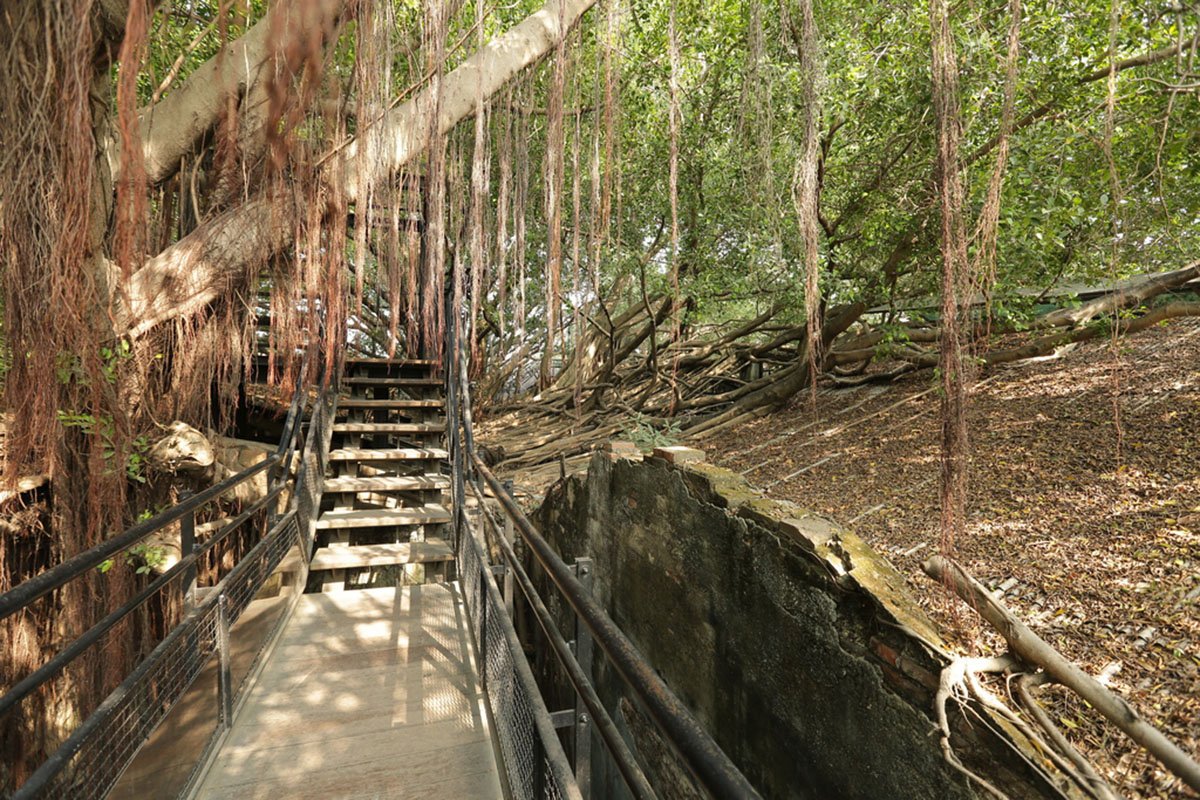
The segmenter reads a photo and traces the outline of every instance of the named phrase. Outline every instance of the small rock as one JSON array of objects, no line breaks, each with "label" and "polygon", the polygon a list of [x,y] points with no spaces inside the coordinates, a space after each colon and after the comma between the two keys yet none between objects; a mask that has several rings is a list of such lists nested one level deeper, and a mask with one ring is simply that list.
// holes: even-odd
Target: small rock
[{"label": "small rock", "polygon": [[620,440],[610,440],[604,444],[603,449],[610,454],[612,458],[640,459],[642,455],[638,447],[632,442]]},{"label": "small rock", "polygon": [[691,463],[703,463],[706,459],[704,451],[697,449],[681,446],[670,446],[666,447],[658,447],[653,450],[653,456],[674,464],[681,465]]}]

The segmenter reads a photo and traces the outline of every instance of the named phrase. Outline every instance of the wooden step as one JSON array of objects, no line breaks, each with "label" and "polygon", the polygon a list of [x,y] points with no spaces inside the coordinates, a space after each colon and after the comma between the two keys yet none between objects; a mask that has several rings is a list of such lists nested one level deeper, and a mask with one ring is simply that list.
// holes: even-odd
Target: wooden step
[{"label": "wooden step", "polygon": [[451,547],[443,539],[431,538],[422,542],[364,545],[318,549],[312,558],[310,569],[315,571],[395,565],[453,561],[454,556]]},{"label": "wooden step", "polygon": [[335,529],[406,526],[447,523],[451,521],[451,516],[448,510],[436,503],[414,508],[334,510],[323,512],[316,524],[317,529]]},{"label": "wooden step", "polygon": [[390,434],[439,434],[445,431],[445,423],[336,423],[331,430],[335,433]]},{"label": "wooden step", "polygon": [[439,399],[370,399],[347,397],[341,397],[338,401],[338,408],[391,409],[438,408],[443,408],[443,401]]},{"label": "wooden step", "polygon": [[435,359],[403,358],[388,359],[386,358],[374,358],[358,357],[344,359],[344,364],[348,366],[353,365],[368,365],[426,367],[439,365],[441,362]]},{"label": "wooden step", "polygon": [[450,477],[425,475],[421,476],[344,477],[325,480],[324,485],[324,493],[413,491],[440,490],[450,488]]},{"label": "wooden step", "polygon": [[371,377],[357,376],[355,377],[344,377],[340,383],[344,384],[386,386],[419,387],[439,388],[443,386],[443,381],[439,379],[425,378],[411,378]]},{"label": "wooden step", "polygon": [[416,460],[443,460],[448,458],[448,452],[442,449],[434,448],[404,448],[382,449],[341,448],[329,451],[328,461],[393,461]]}]

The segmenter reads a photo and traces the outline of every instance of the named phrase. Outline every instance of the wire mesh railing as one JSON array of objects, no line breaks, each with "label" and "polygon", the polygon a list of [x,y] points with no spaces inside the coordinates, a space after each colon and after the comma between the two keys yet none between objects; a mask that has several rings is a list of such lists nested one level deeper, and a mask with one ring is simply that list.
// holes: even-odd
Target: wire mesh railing
[{"label": "wire mesh railing", "polygon": [[[455,566],[472,634],[482,688],[509,795],[516,800],[583,800],[562,744],[523,649],[496,580],[485,547],[467,518],[464,476],[473,444],[469,412],[464,423],[462,411],[469,408],[469,399],[463,398],[459,359],[455,358],[457,335],[455,324],[446,325],[446,367],[444,371],[453,496]],[[451,297],[445,299],[448,318],[457,319]]]},{"label": "wire mesh railing", "polygon": [[[232,714],[249,677],[304,586],[313,521],[318,509],[334,396],[323,369],[318,390],[301,382],[296,389],[278,448],[267,459],[33,578],[0,597],[0,619],[23,612],[45,611],[45,604],[105,562],[169,526],[180,525],[181,560],[0,696],[0,719],[7,727],[32,716],[23,705],[39,694],[53,693],[55,682],[75,676],[82,656],[97,657],[135,622],[142,624],[172,604],[184,604],[184,615],[99,704],[86,715],[20,785],[0,788],[17,800],[37,798],[180,797],[197,778],[231,722]],[[197,542],[195,512],[265,472],[270,476],[265,494],[218,530]],[[224,561],[232,554],[237,562],[208,570],[218,581],[212,587],[195,587],[197,568],[208,560]],[[174,713],[185,728],[165,731],[159,726]],[[146,769],[130,769],[141,753],[151,760]],[[303,435],[303,419],[309,417],[308,436]],[[287,497],[287,509],[280,514],[281,497]],[[164,746],[146,754],[156,743]],[[237,558],[241,545],[249,548]]]},{"label": "wire mesh railing", "polygon": [[[459,335],[461,316],[451,302],[447,302],[447,420],[452,452],[460,579],[478,638],[484,688],[512,793],[519,798],[582,797],[577,776],[582,776],[588,792],[590,731],[597,731],[604,751],[631,796],[643,800],[659,796],[594,688],[591,655],[593,643],[614,673],[637,700],[691,778],[696,790],[714,798],[759,798],[756,790],[589,592],[579,561],[574,568],[565,563],[535,528],[475,451],[471,411],[468,358]],[[496,569],[520,586],[523,598],[577,698],[575,708],[550,714],[510,619],[512,604],[506,604],[493,576]],[[575,641],[568,642],[488,507],[487,488],[535,563],[575,618]],[[555,727],[573,728],[574,772],[570,769]],[[466,486],[470,485],[483,525],[471,526],[466,518]],[[486,554],[491,549],[478,540],[483,528],[490,531],[501,563],[491,565]],[[488,628],[490,614],[503,616]]]},{"label": "wire mesh railing", "polygon": [[460,584],[471,625],[481,682],[502,764],[512,797],[518,800],[536,800],[540,798],[582,798],[551,718],[519,641],[482,546],[472,531],[464,529],[459,536],[457,563]]},{"label": "wire mesh railing", "polygon": [[[206,667],[216,659],[219,722],[226,725],[240,688],[230,677],[230,629],[237,623],[266,578],[282,561],[285,554],[296,542],[295,510],[286,513],[258,544],[229,573],[198,608],[180,623],[31,778],[16,793],[13,799],[29,797],[78,798],[105,798],[143,743],[183,697]],[[204,763],[204,751],[198,754],[197,765]],[[215,743],[217,736],[211,735],[208,742]]]}]

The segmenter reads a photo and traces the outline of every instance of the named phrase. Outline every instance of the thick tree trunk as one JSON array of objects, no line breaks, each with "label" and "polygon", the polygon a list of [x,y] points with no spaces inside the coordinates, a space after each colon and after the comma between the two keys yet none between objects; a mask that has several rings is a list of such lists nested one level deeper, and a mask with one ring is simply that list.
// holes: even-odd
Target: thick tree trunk
[{"label": "thick tree trunk", "polygon": [[291,194],[281,193],[275,198],[261,196],[210,220],[174,245],[148,261],[133,274],[117,304],[114,316],[117,330],[135,339],[164,321],[198,312],[256,273],[271,253],[277,252],[291,241],[296,210]]},{"label": "thick tree trunk", "polygon": [[[170,319],[191,314],[250,279],[267,257],[291,243],[294,209],[286,198],[260,196],[208,222],[137,269],[124,292],[117,315],[117,331],[135,337]],[[544,55],[572,28],[596,0],[549,0],[544,6],[442,78],[439,129],[444,133],[472,113],[480,83],[488,98],[518,73]],[[380,124],[386,125],[380,174],[394,174],[419,154],[425,145],[432,105],[426,90],[390,112]],[[215,120],[214,99],[220,95],[198,89],[191,94],[195,107],[180,103],[171,128],[156,110],[158,131],[173,130],[175,138],[151,143],[156,165],[165,163],[191,146],[199,129]],[[336,164],[325,174],[345,176],[345,191],[352,201],[356,193],[354,159],[359,144],[353,142],[341,151],[342,164]]]},{"label": "thick tree trunk", "polygon": [[[159,102],[139,112],[144,166],[150,184],[161,183],[175,174],[183,157],[191,152],[215,127],[232,93],[240,98],[240,114],[255,124],[242,125],[242,130],[251,136],[239,136],[239,146],[245,151],[254,151],[265,139],[264,121],[267,104],[267,86],[275,56],[270,43],[287,41],[292,31],[320,25],[339,16],[344,6],[343,0],[322,0],[317,4],[294,0],[273,5],[268,13],[244,34],[198,68],[180,85],[174,88]],[[113,142],[108,149],[114,180],[119,170],[117,155],[120,146]]]}]

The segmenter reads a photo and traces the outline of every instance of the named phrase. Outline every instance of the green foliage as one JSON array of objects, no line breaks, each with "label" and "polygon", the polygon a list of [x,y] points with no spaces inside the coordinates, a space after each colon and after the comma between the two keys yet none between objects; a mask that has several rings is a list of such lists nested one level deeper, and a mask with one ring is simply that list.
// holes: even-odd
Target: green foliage
[{"label": "green foliage", "polygon": [[621,426],[625,436],[642,450],[677,445],[682,434],[679,421],[671,420],[661,427],[657,427],[651,421],[641,414],[636,414]]},{"label": "green foliage", "polygon": [[147,479],[144,473],[146,462],[146,453],[150,446],[149,438],[144,435],[138,435],[133,441],[126,459],[125,469],[127,478],[138,483],[145,483]]},{"label": "green foliage", "polygon": [[[123,554],[126,562],[138,575],[145,575],[157,570],[167,562],[167,555],[165,549],[160,545],[142,543],[132,547]],[[102,574],[109,572],[115,564],[115,560],[110,558],[98,565],[97,570]],[[139,521],[152,512],[148,511],[139,516]]]},{"label": "green foliage", "polygon": [[875,349],[875,359],[883,360],[892,356],[904,345],[910,342],[910,329],[906,326],[896,323],[886,323],[879,326],[876,330],[884,336]]},{"label": "green foliage", "polygon": [[102,363],[101,367],[103,376],[107,382],[114,385],[116,384],[121,363],[127,361],[133,357],[132,347],[128,339],[121,339],[115,347],[101,347],[100,352]]},{"label": "green foliage", "polygon": [[[103,445],[103,457],[109,470],[113,468],[112,464],[117,458],[119,450],[116,439],[116,428],[112,417],[105,415],[98,418],[94,415],[86,413],[70,412],[58,410],[58,420],[65,428],[76,428],[89,437],[98,436]],[[131,440],[125,450],[123,469],[128,480],[144,484],[147,479],[144,473],[146,462],[146,454],[151,444],[147,436],[139,435]]]},{"label": "green foliage", "polygon": [[131,566],[135,567],[135,573],[140,574],[146,574],[163,565],[166,561],[166,554],[164,549],[159,545],[139,544],[127,551],[126,556]]},{"label": "green foliage", "polygon": [[[1170,60],[1119,73],[1114,159],[1125,198],[1115,205],[1103,149],[1105,80],[1079,81],[1107,62],[1109,3],[1045,1],[1025,4],[1017,118],[1050,104],[1052,110],[1015,132],[1003,198],[998,247],[998,285],[1039,290],[1060,282],[1109,279],[1114,210],[1120,217],[1119,274],[1171,268],[1196,246],[1193,219],[1200,202],[1196,157],[1200,104],[1161,91],[1178,66]],[[683,290],[701,296],[697,311],[703,321],[720,317],[733,302],[751,306],[766,294],[799,303],[799,255],[791,194],[792,170],[799,156],[801,107],[798,65],[785,18],[774,5],[762,5],[763,47],[759,61],[751,58],[750,2],[678,3],[679,28],[688,32],[683,43],[681,169],[680,173],[681,259],[687,266]],[[824,293],[834,302],[934,295],[938,290],[937,221],[931,209],[933,119],[929,110],[929,19],[923,7],[854,3],[819,5],[816,12],[825,53],[825,140],[821,209],[827,227],[822,246]],[[667,116],[666,3],[636,2],[624,33],[621,96],[624,213],[617,223],[625,252],[605,261],[613,271],[629,271],[668,213],[666,184]],[[994,151],[975,157],[997,135],[1008,19],[1004,3],[986,7],[962,7],[955,15],[963,82],[964,143],[971,212],[977,211],[990,178]],[[1161,17],[1134,8],[1121,17],[1119,59],[1165,47],[1200,23],[1196,10]],[[646,268],[650,290],[665,288],[664,258]],[[1018,325],[1028,309],[1010,294],[1001,310]],[[586,38],[579,80],[595,81]],[[887,274],[880,271],[906,240],[912,245]]]},{"label": "green foliage", "polygon": [[[1196,247],[1199,198],[1200,105],[1193,94],[1170,94],[1181,63],[1172,58],[1120,72],[1112,154],[1122,195],[1117,199],[1104,149],[1106,80],[1084,80],[1108,63],[1110,3],[1097,0],[1029,0],[1021,28],[1017,118],[1024,119],[1012,139],[997,242],[997,318],[1018,329],[1027,323],[1032,306],[1015,291],[1108,279],[1114,268],[1122,275],[1174,267]],[[792,7],[755,0],[679,0],[674,4],[681,36],[679,176],[680,265],[683,291],[696,298],[691,321],[708,322],[752,315],[776,299],[798,308],[804,304],[792,183],[801,144],[802,82],[790,25]],[[855,300],[876,302],[937,295],[940,270],[932,176],[934,125],[930,104],[928,13],[921,4],[818,3],[815,16],[823,46],[822,293],[834,304]],[[601,254],[601,287],[620,286],[624,296],[608,298],[614,308],[638,300],[643,271],[648,292],[669,291],[669,249],[646,256],[669,222],[667,21],[670,5],[665,0],[634,0],[620,4],[618,122],[612,162],[599,165],[602,179],[618,175],[611,230]],[[1006,3],[957,5],[953,19],[962,76],[963,143],[970,218],[978,211],[992,173],[999,120],[1008,19]],[[532,313],[544,295],[546,98],[549,58],[491,107],[492,190],[495,194],[502,127],[519,118],[530,163],[527,204],[526,288]],[[217,0],[164,5],[154,18],[142,90],[146,100],[169,73],[177,71],[174,87],[218,51]],[[591,10],[569,49],[567,143],[575,136],[570,107],[581,108],[581,219],[593,220],[592,137],[603,126],[605,5]],[[1118,59],[1165,48],[1200,25],[1200,10],[1188,4],[1177,13],[1133,5],[1119,18]],[[426,3],[393,0],[392,73],[397,92],[420,83],[427,66],[418,50]],[[348,17],[326,68],[327,89],[349,90],[356,62],[356,20]],[[474,51],[476,4],[458,3],[447,28],[449,70]],[[541,4],[536,0],[487,6],[485,37],[507,30]],[[237,37],[265,13],[266,3],[256,0],[228,18],[228,36]],[[543,336],[546,314],[528,313],[525,327],[531,339]],[[470,151],[471,125],[454,132],[463,153]],[[126,355],[117,348],[104,357],[116,367]],[[73,365],[63,364],[63,380],[79,380]],[[318,132],[320,115],[313,115],[306,131]],[[575,178],[568,153],[565,186]]]}]

